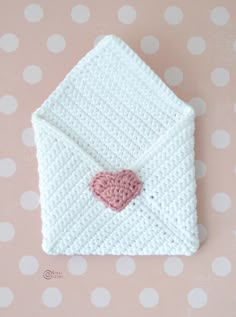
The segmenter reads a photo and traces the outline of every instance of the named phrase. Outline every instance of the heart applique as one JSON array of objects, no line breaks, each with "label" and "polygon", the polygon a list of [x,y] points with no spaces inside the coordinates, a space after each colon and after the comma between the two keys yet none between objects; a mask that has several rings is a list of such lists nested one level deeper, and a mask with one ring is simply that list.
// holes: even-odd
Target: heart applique
[{"label": "heart applique", "polygon": [[139,195],[142,187],[142,183],[133,171],[129,170],[122,170],[116,173],[111,173],[103,171],[96,174],[93,178],[89,185],[90,188],[94,195],[108,207],[115,211],[119,212],[127,206],[131,200],[132,200],[138,195]]}]

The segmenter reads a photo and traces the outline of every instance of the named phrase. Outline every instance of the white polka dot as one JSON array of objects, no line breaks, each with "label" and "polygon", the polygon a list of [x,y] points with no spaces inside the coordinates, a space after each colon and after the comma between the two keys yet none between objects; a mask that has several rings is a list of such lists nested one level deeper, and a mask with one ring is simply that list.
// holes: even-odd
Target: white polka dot
[{"label": "white polka dot", "polygon": [[194,55],[198,55],[202,54],[205,50],[206,48],[206,44],[205,40],[201,37],[197,36],[194,36],[189,39],[187,43],[187,48],[190,53]]},{"label": "white polka dot", "polygon": [[19,46],[19,41],[18,37],[14,34],[10,33],[5,33],[7,34],[2,35],[0,41],[0,46],[2,50],[8,53],[15,51]]},{"label": "white polka dot", "polygon": [[66,44],[65,40],[63,36],[59,34],[53,34],[48,38],[47,43],[47,47],[50,52],[54,53],[58,53],[62,52],[65,48]]},{"label": "white polka dot", "polygon": [[143,37],[141,41],[141,48],[143,52],[149,55],[155,54],[159,49],[160,43],[159,45],[159,40],[155,37],[151,35],[149,35],[144,37]]},{"label": "white polka dot", "polygon": [[176,257],[169,257],[165,260],[164,265],[164,270],[167,275],[172,276],[178,276],[183,273],[184,266],[182,260],[180,258]]},{"label": "white polka dot", "polygon": [[156,306],[158,304],[159,300],[159,295],[157,291],[155,289],[151,288],[145,288],[140,292],[139,296],[139,300],[142,306],[146,308],[152,308]]},{"label": "white polka dot", "polygon": [[22,194],[20,199],[20,203],[23,209],[28,210],[33,210],[37,208],[39,204],[39,195],[35,192],[31,191],[27,191]]},{"label": "white polka dot", "polygon": [[103,39],[105,35],[100,35],[96,37],[94,41],[94,46],[95,46]]},{"label": "white polka dot", "polygon": [[181,69],[177,67],[170,67],[165,71],[164,78],[165,80],[168,85],[173,86],[177,86],[181,84],[183,80],[183,73]]},{"label": "white polka dot", "polygon": [[195,160],[195,174],[197,179],[203,178],[206,174],[207,168],[206,169],[206,165],[203,161],[199,160]]},{"label": "white polka dot", "polygon": [[23,78],[26,83],[31,84],[35,84],[39,83],[42,79],[42,71],[39,66],[34,65],[30,65],[26,67],[25,68],[23,72]]},{"label": "white polka dot", "polygon": [[133,258],[129,256],[121,256],[116,262],[116,270],[119,274],[124,276],[128,276],[134,273],[136,268],[136,266],[135,262]]},{"label": "white polka dot", "polygon": [[198,234],[200,242],[201,243],[202,243],[206,240],[207,236],[207,230],[205,226],[201,224],[196,225],[198,226]]},{"label": "white polka dot", "polygon": [[91,294],[91,301],[94,306],[100,308],[108,306],[110,302],[111,298],[110,292],[105,288],[97,288],[93,290]]},{"label": "white polka dot", "polygon": [[193,98],[188,102],[193,108],[195,112],[196,116],[200,116],[204,114],[206,111],[206,103],[203,99],[198,97],[195,97]]},{"label": "white polka dot", "polygon": [[68,260],[67,265],[68,271],[73,275],[79,276],[84,274],[86,272],[87,268],[87,262],[85,258],[81,256],[73,256]]},{"label": "white polka dot", "polygon": [[229,196],[225,193],[221,192],[220,193],[216,193],[213,197],[211,201],[212,206],[215,211],[218,212],[224,212],[231,208],[231,200]]},{"label": "white polka dot", "polygon": [[1,308],[8,307],[10,306],[13,301],[14,297],[14,295],[10,288],[6,287],[0,287],[0,306]]},{"label": "white polka dot", "polygon": [[236,39],[233,43],[233,49],[236,53]]},{"label": "white polka dot", "polygon": [[42,300],[45,306],[52,308],[56,307],[60,305],[62,301],[62,295],[61,291],[57,288],[49,288],[45,289],[42,295]]},{"label": "white polka dot", "polygon": [[216,7],[210,11],[210,18],[213,23],[219,26],[223,26],[224,25],[229,21],[230,15],[228,11],[225,7]]},{"label": "white polka dot", "polygon": [[212,272],[216,275],[220,277],[224,277],[231,273],[231,263],[228,258],[221,256],[223,257],[219,257],[215,258],[213,262],[212,263]]},{"label": "white polka dot", "polygon": [[199,309],[204,307],[205,306],[206,306],[208,298],[206,293],[205,290],[204,290],[200,288],[194,288],[188,293],[188,297],[187,297],[189,305],[193,308],[195,308]]},{"label": "white polka dot", "polygon": [[211,73],[211,80],[214,85],[218,87],[223,87],[227,85],[230,81],[230,74],[228,70],[223,68],[215,68]]},{"label": "white polka dot", "polygon": [[136,11],[133,6],[127,5],[123,5],[118,11],[118,18],[121,23],[126,24],[133,24],[136,19]]},{"label": "white polka dot", "polygon": [[14,238],[15,234],[15,230],[13,225],[11,223],[5,222],[0,222],[0,242],[5,242],[10,241]]},{"label": "white polka dot", "polygon": [[30,147],[35,146],[34,137],[34,132],[32,128],[26,128],[22,133],[22,140],[23,144]]},{"label": "white polka dot", "polygon": [[213,132],[211,136],[211,142],[213,146],[217,149],[224,149],[229,146],[231,142],[231,138],[230,134],[226,131],[221,129],[218,129]]},{"label": "white polka dot", "polygon": [[33,256],[24,256],[20,259],[19,264],[19,268],[20,272],[24,275],[32,275],[38,271],[39,264],[37,258]]},{"label": "white polka dot", "polygon": [[77,23],[84,23],[88,21],[90,17],[90,11],[88,7],[84,5],[77,5],[72,8],[71,13],[72,20]]},{"label": "white polka dot", "polygon": [[10,158],[3,158],[1,159],[0,160],[0,177],[2,177],[6,178],[10,177],[14,175],[16,171],[16,165],[15,161]]},{"label": "white polka dot", "polygon": [[13,96],[9,95],[5,95],[0,98],[0,112],[4,114],[9,115],[15,112],[18,106],[18,104],[17,99]]},{"label": "white polka dot", "polygon": [[176,25],[181,23],[183,19],[183,14],[182,9],[176,6],[171,6],[167,8],[164,13],[164,18],[167,23],[172,25]]},{"label": "white polka dot", "polygon": [[28,22],[35,23],[39,22],[43,17],[44,13],[43,12],[42,6],[41,8],[38,4],[31,4],[27,6],[24,11],[24,15]]}]

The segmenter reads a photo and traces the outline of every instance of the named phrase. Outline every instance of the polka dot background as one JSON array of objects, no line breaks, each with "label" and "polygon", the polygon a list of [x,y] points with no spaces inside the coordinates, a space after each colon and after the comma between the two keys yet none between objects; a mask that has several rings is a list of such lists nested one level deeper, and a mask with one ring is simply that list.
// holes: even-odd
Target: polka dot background
[{"label": "polka dot background", "polygon": [[[0,316],[8,317],[21,316],[113,316],[135,316],[228,317],[236,316],[236,128],[236,2],[231,0],[194,1],[190,0],[104,1],[48,1],[10,0],[2,1],[0,25],[1,66],[0,79],[1,94],[0,105],[0,193],[1,200],[0,219]],[[79,256],[47,256],[41,249],[41,226],[36,153],[30,118],[32,113],[58,84],[77,61],[105,35],[115,33],[128,43],[177,95],[192,106],[196,113],[195,147],[198,208],[198,227],[201,246],[198,252],[190,257],[180,257]]]}]

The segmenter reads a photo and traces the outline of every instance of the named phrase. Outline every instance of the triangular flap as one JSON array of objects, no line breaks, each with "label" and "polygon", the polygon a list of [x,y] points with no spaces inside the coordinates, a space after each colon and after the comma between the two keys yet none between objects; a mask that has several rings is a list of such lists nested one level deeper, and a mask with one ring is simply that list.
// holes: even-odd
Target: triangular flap
[{"label": "triangular flap", "polygon": [[[82,207],[82,201],[86,198],[84,193],[92,176],[97,172],[96,166],[88,163],[88,161],[79,155],[73,147],[65,144],[57,134],[53,134],[51,129],[47,125],[43,125],[41,121],[34,117],[33,121],[33,125],[35,133],[35,140],[37,147],[37,153],[39,177],[40,202],[41,206],[42,222],[42,231],[44,239],[43,243],[47,245],[45,248],[49,253],[51,248],[47,247],[51,244],[55,231],[54,229],[56,223],[61,222],[64,217],[71,218],[77,214],[76,210],[71,208],[74,200],[79,199],[76,203],[76,208]],[[56,235],[63,237],[63,233],[64,227],[62,231],[56,231]]]},{"label": "triangular flap", "polygon": [[45,121],[64,133],[68,138],[73,139],[84,152],[89,154],[93,160],[109,170],[119,170],[130,165],[135,161],[165,134],[172,130],[175,126],[193,113],[192,109],[178,98],[174,94],[161,80],[124,42],[113,36],[107,36],[75,66],[63,81],[36,112],[37,115],[45,119]]}]

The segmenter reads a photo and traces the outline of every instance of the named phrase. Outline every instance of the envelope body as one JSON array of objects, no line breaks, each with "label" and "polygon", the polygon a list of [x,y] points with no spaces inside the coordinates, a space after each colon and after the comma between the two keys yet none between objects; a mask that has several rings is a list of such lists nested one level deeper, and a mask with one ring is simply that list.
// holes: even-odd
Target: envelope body
[{"label": "envelope body", "polygon": [[[49,254],[139,255],[190,255],[197,251],[199,244],[197,228],[196,189],[194,162],[194,111],[176,96],[154,72],[120,38],[110,35],[102,39],[97,46],[85,55],[37,110],[33,113],[32,117],[37,153],[43,241],[42,246],[44,251]],[[92,178],[101,171],[116,173],[125,169],[133,171],[142,183],[141,193],[118,213],[108,207],[94,195],[89,186]]]}]

